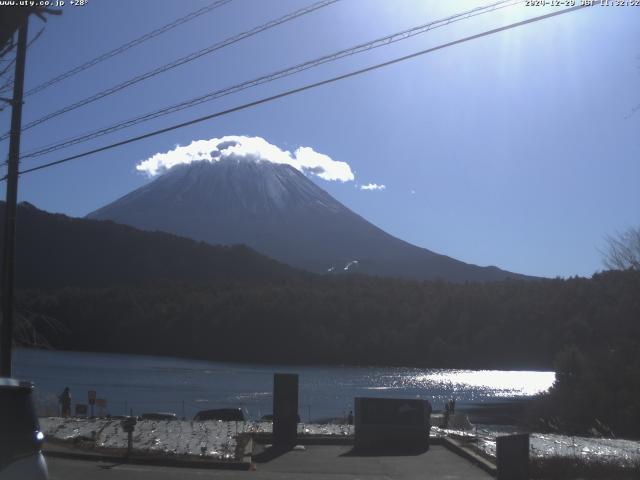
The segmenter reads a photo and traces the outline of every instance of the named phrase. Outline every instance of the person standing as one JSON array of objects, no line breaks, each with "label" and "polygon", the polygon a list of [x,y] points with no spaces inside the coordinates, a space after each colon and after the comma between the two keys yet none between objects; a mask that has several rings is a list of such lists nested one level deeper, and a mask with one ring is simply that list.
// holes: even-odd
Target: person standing
[{"label": "person standing", "polygon": [[448,428],[449,424],[450,408],[450,401],[446,401],[445,404],[444,412],[443,425],[444,428]]},{"label": "person standing", "polygon": [[69,387],[65,387],[64,391],[63,391],[59,397],[59,401],[61,408],[62,417],[69,417],[71,412],[71,397]]}]

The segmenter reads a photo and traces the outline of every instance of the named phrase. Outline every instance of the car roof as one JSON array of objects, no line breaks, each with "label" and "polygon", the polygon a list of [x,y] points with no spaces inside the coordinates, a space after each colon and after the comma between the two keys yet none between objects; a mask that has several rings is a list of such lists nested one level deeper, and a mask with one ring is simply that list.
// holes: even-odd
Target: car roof
[{"label": "car roof", "polygon": [[0,390],[15,390],[32,391],[33,387],[32,383],[27,381],[21,381],[17,379],[4,377],[0,377]]}]

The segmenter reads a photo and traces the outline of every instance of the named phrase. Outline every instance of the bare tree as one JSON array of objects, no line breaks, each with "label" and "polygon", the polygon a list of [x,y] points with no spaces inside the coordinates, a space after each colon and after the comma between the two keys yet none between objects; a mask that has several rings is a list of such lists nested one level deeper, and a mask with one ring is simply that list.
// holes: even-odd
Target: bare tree
[{"label": "bare tree", "polygon": [[[56,334],[64,334],[70,331],[64,324],[57,320],[46,315],[21,309],[16,312],[16,324],[13,333],[13,345],[20,346],[49,349],[53,348],[48,339],[41,331],[44,331]],[[2,317],[0,313],[0,322]]]},{"label": "bare tree", "polygon": [[610,235],[606,237],[607,247],[603,254],[603,261],[605,266],[610,269],[623,270],[631,269],[636,270],[640,270],[640,227],[632,227],[623,232],[619,232],[614,235]]}]

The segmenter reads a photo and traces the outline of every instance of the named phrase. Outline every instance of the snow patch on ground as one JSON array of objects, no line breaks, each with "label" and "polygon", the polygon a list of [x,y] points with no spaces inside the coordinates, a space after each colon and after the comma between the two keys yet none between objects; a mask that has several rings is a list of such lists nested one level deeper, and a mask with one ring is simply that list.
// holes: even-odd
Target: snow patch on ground
[{"label": "snow patch on ground", "polygon": [[[222,460],[237,460],[241,452],[236,452],[238,435],[244,433],[271,433],[273,424],[269,422],[184,421],[176,420],[138,420],[133,435],[133,449],[135,453],[173,455],[193,455]],[[75,418],[45,417],[40,419],[41,428],[47,439],[67,443],[80,444],[89,448],[116,450],[127,449],[127,433],[123,431],[120,419],[98,418],[93,419]],[[341,436],[353,434],[353,427],[348,425],[336,425],[300,424],[298,428],[301,435],[336,435]]]},{"label": "snow patch on ground", "polygon": [[[603,461],[620,464],[631,464],[640,461],[640,442],[631,440],[602,438],[597,438],[541,433],[530,433],[530,453],[532,457],[577,457],[585,459]],[[477,429],[477,447],[488,455],[495,457],[496,453],[496,437],[498,433],[483,429]]]}]

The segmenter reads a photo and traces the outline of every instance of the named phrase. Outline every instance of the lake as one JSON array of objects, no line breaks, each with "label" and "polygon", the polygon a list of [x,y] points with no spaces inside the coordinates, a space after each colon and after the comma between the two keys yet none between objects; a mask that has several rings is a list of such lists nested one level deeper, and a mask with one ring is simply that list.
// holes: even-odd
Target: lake
[{"label": "lake", "polygon": [[548,389],[554,381],[554,372],[521,371],[429,369],[394,367],[310,366],[226,363],[155,356],[16,349],[13,356],[14,377],[35,382],[39,403],[55,404],[55,397],[67,385],[70,389],[74,403],[87,403],[87,391],[95,390],[98,398],[107,400],[107,412],[113,415],[131,413],[138,415],[147,412],[173,412],[182,417],[190,418],[201,410],[220,407],[242,407],[250,419],[257,419],[272,411],[273,372],[299,373],[300,417],[305,421],[345,416],[353,407],[353,398],[358,396],[420,398],[431,400],[434,410],[440,410],[448,398],[456,398],[457,408],[515,398],[525,398]]}]

